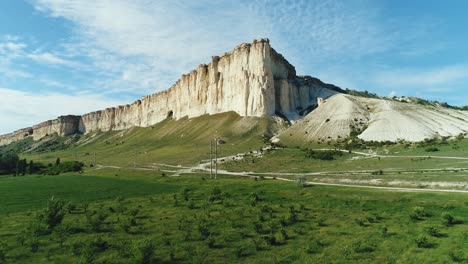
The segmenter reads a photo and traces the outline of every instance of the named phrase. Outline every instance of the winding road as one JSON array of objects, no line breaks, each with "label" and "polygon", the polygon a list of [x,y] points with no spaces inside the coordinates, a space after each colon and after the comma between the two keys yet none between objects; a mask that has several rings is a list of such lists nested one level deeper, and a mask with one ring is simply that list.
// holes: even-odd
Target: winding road
[{"label": "winding road", "polygon": [[[468,190],[446,189],[426,189],[420,188],[398,187],[379,186],[352,184],[333,183],[310,181],[306,181],[307,186],[308,185],[333,186],[351,188],[373,189],[389,191],[412,192],[437,193],[461,193],[468,194]],[[154,171],[156,167],[161,168],[160,171],[172,174],[169,176],[179,176],[182,174],[191,174],[203,172],[210,172],[210,162],[209,160],[195,166],[189,167],[155,163],[150,165],[149,167],[135,167],[134,169],[139,170]],[[295,182],[295,180],[286,178],[278,177],[279,176],[291,176],[295,177],[304,176],[325,175],[331,172],[298,173],[278,173],[274,172],[266,173],[244,172],[235,172],[218,169],[218,174],[240,177],[258,178],[261,177],[265,179],[279,180],[282,181]],[[379,155],[353,151],[352,153],[355,154],[371,157],[394,158],[424,158],[429,156],[407,156]],[[240,159],[246,154],[238,154],[219,158],[216,160],[220,163],[226,160],[236,159]],[[468,158],[461,157],[431,156],[433,158],[463,160],[468,160]],[[124,167],[115,166],[97,165],[96,169],[109,168],[119,169]],[[355,173],[369,173],[369,171],[346,171],[346,173],[354,172]],[[446,169],[425,169],[432,171],[443,171]],[[255,155],[260,156],[262,153],[254,151],[251,155]],[[339,150],[345,152],[349,152],[346,150]],[[461,170],[466,170],[463,168],[458,168]],[[321,149],[325,151],[329,149]],[[333,173],[337,173],[335,170]]]}]

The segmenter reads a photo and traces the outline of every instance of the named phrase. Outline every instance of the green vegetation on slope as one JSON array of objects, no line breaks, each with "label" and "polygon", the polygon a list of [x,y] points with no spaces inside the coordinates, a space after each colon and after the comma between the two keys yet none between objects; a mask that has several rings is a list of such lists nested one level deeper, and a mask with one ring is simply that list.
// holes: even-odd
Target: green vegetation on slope
[{"label": "green vegetation on slope", "polygon": [[[22,157],[45,163],[53,163],[58,156],[63,160],[75,160],[83,162],[88,165],[94,163],[94,151],[96,151],[96,163],[100,164],[132,167],[135,161],[139,164],[162,163],[176,165],[193,165],[201,160],[209,158],[210,141],[217,137],[221,138],[227,143],[219,147],[219,155],[229,155],[262,147],[265,138],[271,137],[277,126],[272,119],[266,118],[242,117],[231,112],[216,115],[206,115],[191,119],[185,118],[178,120],[168,119],[151,127],[143,128],[136,127],[123,131],[117,131],[94,133],[69,137],[50,136],[38,142],[27,142],[29,146],[28,150],[22,153]],[[8,148],[14,148],[15,144],[19,145],[26,144],[21,141],[13,144]]]}]

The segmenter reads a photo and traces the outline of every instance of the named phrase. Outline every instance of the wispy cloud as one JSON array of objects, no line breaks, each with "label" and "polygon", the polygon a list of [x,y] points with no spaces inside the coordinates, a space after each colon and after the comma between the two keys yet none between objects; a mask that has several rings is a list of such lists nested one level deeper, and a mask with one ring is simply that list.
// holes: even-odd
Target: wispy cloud
[{"label": "wispy cloud", "polygon": [[202,0],[198,1],[166,0],[155,1],[105,0],[101,1],[81,0],[34,0],[36,9],[53,17],[60,17],[73,22],[77,33],[69,46],[70,50],[78,51],[81,55],[86,54],[97,68],[108,81],[104,81],[106,92],[122,89],[145,92],[166,89],[183,74],[195,68],[199,63],[208,62],[212,56],[230,50],[236,45],[242,42],[248,42],[256,38],[269,37],[272,41],[272,45],[287,56],[298,68],[300,72],[314,74],[314,72],[306,72],[311,68],[316,68],[330,61],[357,60],[365,56],[382,52],[398,46],[398,33],[392,28],[386,27],[379,19],[380,9],[368,1],[272,1],[268,0],[242,1],[214,1]]},{"label": "wispy cloud", "polygon": [[76,66],[77,64],[78,63],[72,61],[61,58],[56,55],[53,54],[48,52],[43,53],[37,52],[33,53],[24,55],[28,58],[40,63],[53,65],[66,66]]},{"label": "wispy cloud", "polygon": [[[261,25],[257,19],[245,5],[239,4],[233,4],[226,1],[215,3],[206,0],[193,2],[181,1],[128,1],[124,0],[102,1],[86,1],[36,0],[35,7],[39,10],[54,17],[62,17],[73,22],[76,27],[77,34],[70,45],[70,49],[77,50],[83,55],[88,56],[95,67],[101,71],[103,75],[108,75],[112,82],[107,82],[107,88],[121,89],[126,86],[133,90],[137,89],[145,92],[164,89],[177,80],[181,74],[189,71],[202,62],[208,62],[211,56],[232,49],[236,44],[264,36],[255,25]],[[229,9],[215,7],[228,4]]]},{"label": "wispy cloud", "polygon": [[56,118],[58,116],[68,114],[83,114],[88,112],[102,109],[106,107],[116,106],[124,103],[123,100],[118,100],[106,98],[100,95],[92,94],[75,94],[49,93],[41,94],[36,92],[32,93],[20,91],[4,88],[0,88],[0,118],[2,125],[0,128],[0,134],[8,133],[23,127],[27,127],[40,122]]}]

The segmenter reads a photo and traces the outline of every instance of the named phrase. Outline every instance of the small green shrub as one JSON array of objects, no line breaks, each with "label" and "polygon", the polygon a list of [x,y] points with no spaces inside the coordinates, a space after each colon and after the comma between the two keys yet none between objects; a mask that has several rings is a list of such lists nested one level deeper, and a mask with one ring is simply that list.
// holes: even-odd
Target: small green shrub
[{"label": "small green shrub", "polygon": [[39,241],[37,237],[32,237],[30,243],[30,250],[33,254],[34,253],[38,252],[40,245]]},{"label": "small green shrub", "polygon": [[436,147],[429,147],[424,150],[427,152],[436,152],[440,151],[440,149]]},{"label": "small green shrub", "polygon": [[254,207],[258,204],[257,203],[261,201],[261,200],[257,193],[256,193],[253,192],[249,194],[249,200],[252,207]]},{"label": "small green shrub", "polygon": [[353,243],[352,247],[354,252],[357,253],[370,253],[374,251],[377,247],[377,245],[366,241],[366,242],[359,241],[354,243]]},{"label": "small green shrub", "polygon": [[88,211],[86,214],[86,218],[89,225],[92,231],[98,232],[101,231],[102,226],[107,218],[109,216],[102,210],[98,211]]},{"label": "small green shrub", "polygon": [[145,239],[140,241],[139,241],[134,244],[133,257],[136,263],[143,264],[149,264],[153,262],[155,255],[155,253],[156,247],[153,241],[149,239]]},{"label": "small green shrub", "polygon": [[250,253],[250,247],[247,245],[240,245],[235,248],[235,254],[237,258],[241,258],[249,255]]},{"label": "small green shrub", "polygon": [[0,263],[6,263],[6,250],[4,245],[2,244],[0,244]]},{"label": "small green shrub", "polygon": [[314,240],[308,244],[306,248],[306,252],[309,254],[317,254],[322,252],[323,248],[323,244],[318,241]]},{"label": "small green shrub", "polygon": [[222,192],[219,186],[215,186],[211,191],[209,198],[209,201],[212,202],[218,201],[222,201],[223,197],[222,196]]},{"label": "small green shrub", "polygon": [[39,216],[39,219],[46,224],[48,228],[52,229],[61,223],[66,213],[65,205],[65,201],[60,200],[53,197],[52,198],[48,200],[47,206],[43,213]]},{"label": "small green shrub", "polygon": [[80,252],[81,257],[80,260],[80,264],[91,264],[95,262],[97,256],[95,248],[91,243],[88,243],[81,247]]},{"label": "small green shrub", "polygon": [[415,207],[414,207],[410,215],[410,218],[413,220],[423,220],[427,215],[427,214],[424,207],[417,206]]},{"label": "small green shrub", "polygon": [[438,228],[432,226],[428,228],[427,231],[428,234],[433,237],[441,237],[442,235],[442,234],[439,230]]},{"label": "small green shrub", "polygon": [[335,156],[341,156],[344,154],[340,151],[329,151],[331,150],[323,151],[316,151],[307,149],[305,150],[306,154],[306,157],[309,158],[327,161],[334,160],[335,158]]},{"label": "small green shrub", "polygon": [[463,250],[459,249],[451,249],[453,250],[449,251],[449,255],[453,262],[463,263],[466,259],[465,258],[465,254]]},{"label": "small green shrub", "polygon": [[442,221],[444,225],[449,226],[453,225],[455,223],[455,219],[450,213],[444,212],[443,214],[442,212],[441,218],[442,216]]},{"label": "small green shrub", "polygon": [[421,234],[415,240],[415,244],[416,242],[417,247],[422,248],[428,248],[432,247],[431,243],[430,243],[428,238],[425,236]]}]

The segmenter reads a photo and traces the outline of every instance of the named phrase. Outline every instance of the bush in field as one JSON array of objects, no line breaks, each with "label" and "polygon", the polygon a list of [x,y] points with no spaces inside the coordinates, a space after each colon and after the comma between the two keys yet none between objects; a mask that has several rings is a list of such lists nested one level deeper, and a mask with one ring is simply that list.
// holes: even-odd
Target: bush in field
[{"label": "bush in field", "polygon": [[98,232],[100,231],[102,226],[104,222],[108,216],[103,210],[98,211],[88,211],[86,214],[86,218],[88,222],[88,223],[93,231]]},{"label": "bush in field", "polygon": [[414,220],[423,220],[423,218],[427,216],[427,212],[426,214],[424,207],[421,207],[418,206],[414,207],[410,215],[410,218]]},{"label": "bush in field", "polygon": [[223,200],[222,193],[222,192],[219,186],[215,186],[211,191],[209,198],[209,200],[210,202],[221,201]]},{"label": "bush in field", "polygon": [[77,172],[81,171],[84,166],[85,165],[81,162],[75,161],[68,161],[64,162],[60,162],[57,165],[57,163],[53,166],[52,166],[45,171],[44,174],[51,175],[59,175],[60,173],[73,172]]},{"label": "bush in field", "polygon": [[139,241],[134,245],[133,253],[133,257],[136,263],[143,264],[147,264],[152,263],[155,256],[155,253],[156,247],[153,241],[148,239],[143,240]]},{"label": "bush in field", "polygon": [[190,191],[186,186],[184,189],[183,187],[182,194],[181,192],[183,198],[184,198],[185,201],[189,201],[189,191]]},{"label": "bush in field", "polygon": [[4,245],[2,244],[0,244],[0,263],[6,263],[6,250]]},{"label": "bush in field", "polygon": [[441,237],[442,235],[442,234],[439,230],[438,228],[432,226],[428,228],[427,231],[428,234],[433,237]]},{"label": "bush in field", "polygon": [[37,237],[33,237],[30,242],[30,250],[32,253],[36,253],[39,249],[40,245],[39,241]]},{"label": "bush in field", "polygon": [[32,221],[30,223],[27,228],[27,234],[31,236],[32,237],[36,237],[40,236],[49,235],[51,232],[51,228],[50,230],[48,226],[44,221],[43,222],[39,216],[39,221],[35,219]]},{"label": "bush in field", "polygon": [[76,204],[72,203],[73,202],[68,202],[66,205],[66,211],[70,214],[77,210],[77,208]]},{"label": "bush in field", "polygon": [[88,243],[86,244],[80,248],[80,252],[81,256],[80,260],[80,264],[91,264],[95,262],[97,256],[95,247],[90,243]]},{"label": "bush in field", "polygon": [[241,258],[250,255],[250,247],[247,245],[240,245],[235,248],[235,254],[237,258]]},{"label": "bush in field", "polygon": [[43,213],[39,216],[39,218],[42,222],[46,224],[49,229],[52,229],[61,223],[66,213],[65,207],[65,203],[63,200],[55,199],[53,196],[52,198],[48,200],[47,206]]},{"label": "bush in field", "polygon": [[428,248],[432,247],[432,246],[427,237],[421,234],[415,240],[416,245],[420,248]]},{"label": "bush in field", "polygon": [[460,263],[465,263],[467,262],[463,262],[467,260],[465,257],[465,254],[463,250],[458,249],[454,249],[449,252],[449,255],[452,260],[452,261]]},{"label": "bush in field", "polygon": [[319,241],[315,241],[315,240],[313,241],[307,245],[306,250],[307,253],[310,254],[315,254],[319,253],[323,250],[323,246]]},{"label": "bush in field", "polygon": [[427,152],[436,152],[440,151],[439,148],[435,147],[429,147],[424,150]]},{"label": "bush in field", "polygon": [[249,198],[251,206],[255,207],[260,200],[261,202],[261,200],[258,195],[257,193],[250,193],[249,196]]},{"label": "bush in field", "polygon": [[70,233],[70,227],[66,225],[60,225],[54,229],[54,234],[57,241],[59,242],[61,248],[63,245],[63,244]]},{"label": "bush in field", "polygon": [[342,156],[342,152],[340,151],[320,151],[308,150],[307,148],[306,153],[306,157],[315,159],[328,161],[336,159],[335,158],[335,156]]},{"label": "bush in field", "polygon": [[369,253],[375,251],[375,250],[377,247],[377,245],[366,241],[367,242],[363,242],[359,241],[352,245],[353,251],[356,253]]},{"label": "bush in field", "polygon": [[442,215],[442,221],[444,225],[449,226],[453,225],[455,223],[455,219],[450,213],[444,212]]}]

